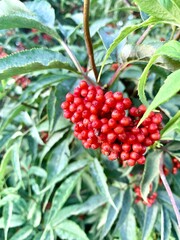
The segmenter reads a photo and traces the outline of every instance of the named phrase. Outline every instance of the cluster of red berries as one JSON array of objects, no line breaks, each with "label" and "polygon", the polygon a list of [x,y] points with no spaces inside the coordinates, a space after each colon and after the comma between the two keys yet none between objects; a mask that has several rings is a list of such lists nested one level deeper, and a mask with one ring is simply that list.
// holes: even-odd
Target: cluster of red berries
[{"label": "cluster of red berries", "polygon": [[145,160],[144,154],[148,146],[152,145],[155,141],[160,139],[160,135],[159,131],[162,119],[161,114],[152,112],[150,114],[141,125],[138,129],[137,124],[146,110],[146,106],[142,105],[137,108],[132,106],[132,101],[128,98],[124,98],[122,92],[116,92],[114,93],[110,91],[106,92],[99,86],[88,85],[85,81],[81,81],[79,86],[75,89],[73,94],[69,93],[66,96],[66,101],[61,104],[61,106],[64,111],[64,117],[70,119],[75,125],[74,130],[74,134],[82,143],[85,148],[90,148],[95,149],[100,148],[102,153],[103,154],[107,155],[109,160],[119,159],[121,164],[125,161],[129,166],[133,166],[137,163],[144,164]]},{"label": "cluster of red berries", "polygon": [[144,202],[142,203],[148,206],[152,206],[156,200],[157,196],[157,193],[155,192],[151,194],[150,193],[147,199],[147,202],[144,201],[141,195],[140,187],[139,186],[135,186],[134,189],[135,195],[136,193],[135,203],[142,202]]}]

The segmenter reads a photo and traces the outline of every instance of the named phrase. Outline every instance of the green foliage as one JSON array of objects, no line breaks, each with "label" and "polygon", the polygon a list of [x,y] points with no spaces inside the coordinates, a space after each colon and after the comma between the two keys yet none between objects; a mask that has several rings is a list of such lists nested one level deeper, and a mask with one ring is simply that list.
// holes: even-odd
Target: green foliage
[{"label": "green foliage", "polygon": [[[89,60],[89,56],[84,40],[82,7],[83,1],[55,0],[51,1],[41,0],[25,1],[13,0],[0,0],[0,214],[0,240],[57,240],[61,239],[74,240],[111,240],[152,240],[157,239],[172,240],[180,238],[180,231],[169,195],[165,190],[159,177],[159,166],[163,155],[164,171],[168,172],[167,179],[178,209],[180,210],[179,183],[180,172],[172,174],[175,169],[172,161],[173,157],[178,165],[180,158],[180,95],[180,48],[179,37],[180,15],[180,4],[178,0],[135,0],[137,7],[132,1],[100,0],[91,0],[90,17],[89,21],[91,38],[93,45],[95,61],[99,75],[99,85],[106,90],[123,92],[124,96],[131,98],[134,106],[138,106],[142,103],[147,105],[147,110],[138,124],[141,125],[151,112],[157,109],[163,116],[161,138],[153,146],[149,146],[144,154],[146,158],[145,165],[137,164],[133,167],[124,166],[117,160],[111,161],[98,150],[86,150],[73,134],[74,128],[70,122],[63,117],[60,105],[65,100],[67,92],[72,92],[81,79],[86,79],[90,84],[95,84]],[[152,192],[157,192],[157,199],[152,205],[148,202]],[[135,189],[140,186],[140,199]],[[85,68],[84,74],[81,71],[81,66]],[[113,72],[120,66],[117,73]]]}]

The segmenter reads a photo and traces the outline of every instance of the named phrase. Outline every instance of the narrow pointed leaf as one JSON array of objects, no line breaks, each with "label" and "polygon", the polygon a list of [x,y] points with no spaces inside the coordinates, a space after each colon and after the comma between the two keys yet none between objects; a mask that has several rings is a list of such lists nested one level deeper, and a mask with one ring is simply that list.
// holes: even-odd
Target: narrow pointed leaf
[{"label": "narrow pointed leaf", "polygon": [[13,235],[10,239],[11,240],[24,240],[30,236],[33,231],[33,230],[32,226],[28,225],[27,225],[24,227],[19,229],[19,231]]},{"label": "narrow pointed leaf", "polygon": [[54,197],[53,196],[52,206],[50,210],[50,219],[53,220],[53,219],[60,210],[71,194],[78,181],[82,174],[82,171],[69,177],[64,181],[56,191]]},{"label": "narrow pointed leaf", "polygon": [[168,212],[164,206],[162,206],[161,209],[161,239],[164,240],[168,240],[170,239],[171,229],[171,225],[170,218]]},{"label": "narrow pointed leaf", "polygon": [[10,203],[6,204],[3,210],[4,227],[4,232],[5,240],[8,240],[8,231],[10,227],[10,224],[12,216],[13,206],[12,202],[8,202]]},{"label": "narrow pointed leaf", "polygon": [[145,167],[142,178],[140,186],[141,188],[141,193],[144,200],[147,201],[147,197],[150,191],[150,186],[155,178],[158,176],[159,172],[159,167],[161,151],[155,150],[153,152],[149,153],[146,159]]},{"label": "narrow pointed leaf", "polygon": [[8,56],[0,59],[0,79],[5,79],[9,77],[11,77],[15,75],[29,73],[29,72],[43,70],[56,68],[61,69],[61,68],[69,70],[74,71],[74,68],[72,66],[70,61],[60,53],[47,49],[39,48],[40,49],[35,49],[27,50],[15,53]]},{"label": "narrow pointed leaf", "polygon": [[157,216],[158,210],[158,206],[157,204],[154,204],[150,207],[146,207],[146,212],[144,222],[143,231],[143,235],[142,240],[148,240],[149,237],[153,229]]},{"label": "narrow pointed leaf", "polygon": [[151,111],[152,111],[158,107],[160,105],[168,100],[176,94],[180,89],[180,70],[178,70],[169,75],[162,86],[152,102],[147,109],[140,121],[138,125],[139,125],[147,118]]},{"label": "narrow pointed leaf", "polygon": [[73,240],[88,240],[88,238],[84,231],[74,222],[70,220],[66,220],[58,225],[55,230],[56,233],[60,239]]},{"label": "narrow pointed leaf", "polygon": [[95,158],[93,162],[91,163],[90,168],[91,173],[94,180],[97,185],[97,187],[99,191],[109,202],[116,210],[116,206],[115,206],[113,201],[109,192],[108,186],[106,181],[107,181],[106,175],[105,175],[102,167],[98,160]]}]

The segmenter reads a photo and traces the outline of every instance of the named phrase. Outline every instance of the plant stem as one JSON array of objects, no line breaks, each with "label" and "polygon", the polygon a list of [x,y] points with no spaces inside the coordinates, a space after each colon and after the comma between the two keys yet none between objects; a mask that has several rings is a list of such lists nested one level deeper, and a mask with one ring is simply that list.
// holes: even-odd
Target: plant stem
[{"label": "plant stem", "polygon": [[122,64],[117,68],[116,72],[115,72],[107,85],[107,87],[110,87],[115,81],[119,75],[122,70],[126,68],[126,66],[130,63],[128,62]]},{"label": "plant stem", "polygon": [[95,63],[93,51],[93,48],[90,35],[89,28],[89,12],[90,0],[84,0],[84,9],[83,18],[84,30],[84,34],[86,46],[87,50],[90,63],[92,69],[94,73],[96,79],[97,81],[98,75],[98,74]]},{"label": "plant stem", "polygon": [[163,169],[163,154],[161,154],[160,161],[160,167],[159,165],[160,175],[161,179],[167,192],[173,207],[177,220],[179,228],[180,228],[180,214],[174,198],[173,194],[169,185],[166,179]]},{"label": "plant stem", "polygon": [[144,40],[147,36],[153,26],[154,25],[149,25],[142,35],[138,40],[136,44],[136,45],[140,45]]}]

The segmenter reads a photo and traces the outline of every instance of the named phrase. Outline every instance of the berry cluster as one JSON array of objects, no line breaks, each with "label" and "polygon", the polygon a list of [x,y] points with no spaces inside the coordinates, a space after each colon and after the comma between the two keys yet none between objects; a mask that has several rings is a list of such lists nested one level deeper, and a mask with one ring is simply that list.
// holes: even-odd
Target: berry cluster
[{"label": "berry cluster", "polygon": [[[172,158],[172,174],[177,174],[177,173],[180,168],[180,163],[178,159],[174,158]],[[169,175],[170,171],[164,164],[163,169],[164,173],[166,176]]]},{"label": "berry cluster", "polygon": [[136,193],[135,203],[137,203],[141,201],[144,202],[142,203],[148,206],[152,206],[156,200],[157,196],[157,193],[155,192],[149,195],[147,199],[147,202],[144,201],[141,195],[140,188],[139,186],[135,186],[134,189],[135,195]]},{"label": "berry cluster", "polygon": [[144,154],[148,146],[152,145],[155,141],[160,139],[160,135],[159,131],[162,118],[161,114],[152,112],[150,114],[141,125],[138,129],[137,125],[140,119],[146,110],[144,104],[137,108],[132,106],[132,101],[128,98],[124,98],[122,92],[116,92],[114,93],[110,91],[106,92],[99,86],[89,86],[85,81],[81,81],[79,86],[75,89],[73,94],[69,93],[66,96],[66,101],[61,104],[61,106],[64,111],[64,117],[70,119],[75,124],[74,131],[74,136],[81,140],[85,148],[90,148],[95,149],[100,148],[102,153],[108,156],[109,160],[121,159],[120,160],[121,165],[125,161],[129,166],[133,166],[137,163],[144,164],[145,160]]},{"label": "berry cluster", "polygon": [[28,86],[31,82],[31,80],[25,76],[15,76],[13,77],[15,80],[17,85],[21,86],[23,90],[24,89],[27,87],[28,87]]}]

